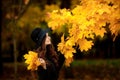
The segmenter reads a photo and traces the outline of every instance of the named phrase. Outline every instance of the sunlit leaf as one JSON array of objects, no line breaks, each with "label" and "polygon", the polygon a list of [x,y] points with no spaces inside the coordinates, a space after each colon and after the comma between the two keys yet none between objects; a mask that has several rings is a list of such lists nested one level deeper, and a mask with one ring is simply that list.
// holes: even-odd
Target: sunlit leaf
[{"label": "sunlit leaf", "polygon": [[92,48],[93,44],[93,42],[92,41],[88,41],[85,39],[79,39],[78,42],[79,47],[81,51],[87,51]]}]

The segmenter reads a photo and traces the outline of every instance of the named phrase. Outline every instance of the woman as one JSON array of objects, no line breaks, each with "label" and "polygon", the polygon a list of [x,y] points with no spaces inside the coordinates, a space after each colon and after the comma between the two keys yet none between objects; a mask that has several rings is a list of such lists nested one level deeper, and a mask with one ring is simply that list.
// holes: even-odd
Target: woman
[{"label": "woman", "polygon": [[39,60],[42,62],[43,66],[39,66],[37,71],[38,73],[38,80],[57,80],[58,78],[59,72],[63,64],[65,58],[64,57],[62,54],[58,54],[54,49],[53,45],[51,41],[51,37],[49,35],[47,30],[44,30],[40,28],[36,28],[32,31],[31,36],[32,40],[37,44],[37,49],[35,50],[38,54]]}]

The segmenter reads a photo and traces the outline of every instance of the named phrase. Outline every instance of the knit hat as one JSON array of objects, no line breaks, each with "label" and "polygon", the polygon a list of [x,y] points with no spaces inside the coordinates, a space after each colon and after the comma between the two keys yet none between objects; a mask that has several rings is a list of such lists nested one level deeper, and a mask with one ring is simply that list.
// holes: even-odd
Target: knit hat
[{"label": "knit hat", "polygon": [[42,41],[48,31],[47,29],[45,30],[44,30],[40,28],[36,28],[32,31],[31,36],[32,39],[39,47],[42,43]]}]

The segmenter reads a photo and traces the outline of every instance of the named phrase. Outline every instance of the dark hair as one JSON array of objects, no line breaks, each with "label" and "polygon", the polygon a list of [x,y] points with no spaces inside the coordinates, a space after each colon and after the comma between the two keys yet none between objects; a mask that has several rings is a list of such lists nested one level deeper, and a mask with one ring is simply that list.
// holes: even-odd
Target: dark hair
[{"label": "dark hair", "polygon": [[46,37],[45,36],[42,42],[41,46],[39,46],[36,50],[38,54],[38,57],[42,57],[43,59],[47,59],[46,58],[51,61],[57,66],[58,66],[58,56],[54,48],[53,44],[47,45],[46,47],[45,42]]}]

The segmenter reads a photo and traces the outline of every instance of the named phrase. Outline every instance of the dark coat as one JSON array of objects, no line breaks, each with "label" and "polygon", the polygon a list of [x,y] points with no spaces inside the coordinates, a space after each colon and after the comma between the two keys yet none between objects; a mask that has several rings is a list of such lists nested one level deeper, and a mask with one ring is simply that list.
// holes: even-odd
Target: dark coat
[{"label": "dark coat", "polygon": [[57,68],[56,66],[51,60],[47,58],[45,61],[46,61],[46,65],[47,69],[46,70],[42,68],[44,67],[40,66],[39,66],[37,71],[38,75],[38,80],[58,80],[59,76],[59,72],[63,64],[65,59],[63,55],[62,54],[58,54],[59,56],[58,66],[59,65]]},{"label": "dark coat", "polygon": [[58,78],[58,72],[56,70],[55,66],[52,62],[47,60],[47,66],[46,64],[47,69],[46,70],[42,68],[44,67],[40,66],[38,68],[38,72],[37,70],[38,74],[38,80],[57,80]]}]

